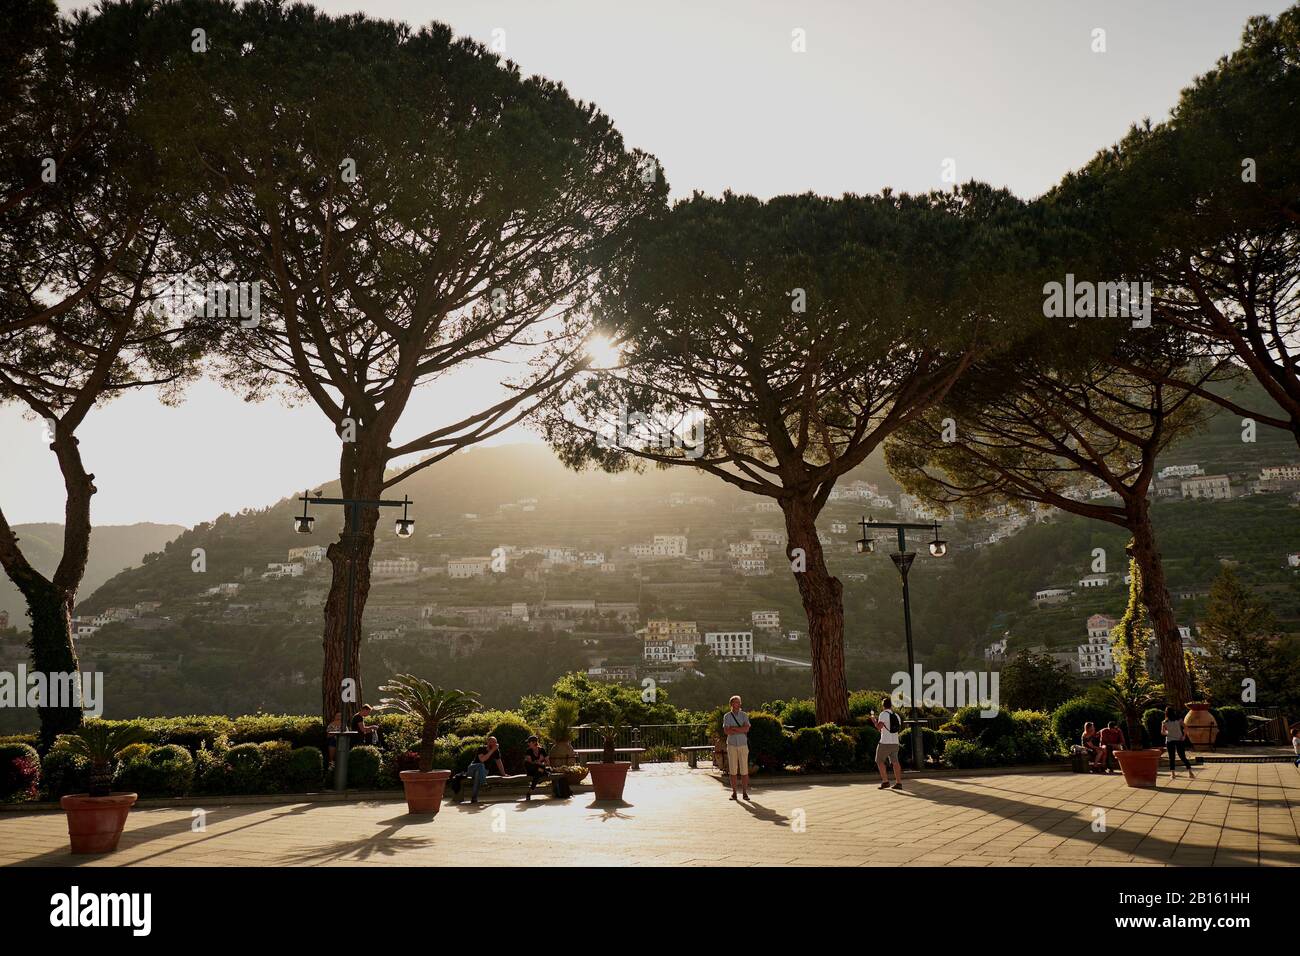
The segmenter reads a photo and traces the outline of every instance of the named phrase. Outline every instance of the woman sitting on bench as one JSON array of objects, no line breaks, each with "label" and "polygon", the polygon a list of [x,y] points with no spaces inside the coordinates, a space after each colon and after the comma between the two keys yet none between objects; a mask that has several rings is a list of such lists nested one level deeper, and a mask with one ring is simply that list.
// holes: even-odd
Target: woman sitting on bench
[{"label": "woman sitting on bench", "polygon": [[549,775],[547,751],[540,746],[539,738],[535,734],[527,739],[523,760],[523,769],[530,779],[528,793],[525,800],[530,800],[532,793],[540,782],[547,779]]},{"label": "woman sitting on bench", "polygon": [[1091,770],[1100,769],[1104,771],[1106,763],[1106,750],[1101,744],[1100,735],[1097,731],[1094,723],[1090,721],[1085,723],[1080,742],[1087,752]]}]

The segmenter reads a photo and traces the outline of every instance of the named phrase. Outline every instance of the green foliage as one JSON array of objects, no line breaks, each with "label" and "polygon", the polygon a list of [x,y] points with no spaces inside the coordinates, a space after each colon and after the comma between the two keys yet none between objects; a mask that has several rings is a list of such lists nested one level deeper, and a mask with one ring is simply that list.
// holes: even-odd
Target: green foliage
[{"label": "green foliage", "polygon": [[35,799],[41,782],[41,762],[35,747],[21,741],[12,743],[0,743],[0,802],[27,800]]},{"label": "green foliage", "polygon": [[156,747],[148,747],[145,752],[124,756],[117,769],[114,780],[114,786],[117,790],[135,792],[143,796],[180,796],[190,792],[194,784],[195,766],[189,751],[177,744],[167,744]]},{"label": "green foliage", "polygon": [[[935,760],[940,751],[940,738],[938,733],[929,727],[923,727],[922,739],[925,759],[928,761]],[[904,765],[911,766],[913,762],[912,737],[914,727],[907,727],[899,734],[900,758]]]},{"label": "green foliage", "polygon": [[957,769],[971,769],[987,766],[991,758],[989,751],[978,744],[971,741],[960,739],[953,739],[946,744],[943,754],[943,763],[947,766]]},{"label": "green foliage", "polygon": [[580,709],[577,701],[557,697],[550,704],[547,710],[545,722],[545,728],[546,736],[552,741],[572,741],[572,730],[578,721]]},{"label": "green foliage", "polygon": [[1052,731],[1060,747],[1066,750],[1071,746],[1079,743],[1085,723],[1090,721],[1097,725],[1098,730],[1112,720],[1117,720],[1119,715],[1114,708],[1085,697],[1076,697],[1064,703],[1053,712],[1051,718]]},{"label": "green foliage", "polygon": [[419,769],[423,772],[431,771],[434,759],[435,743],[440,728],[445,724],[451,725],[464,720],[480,709],[480,703],[475,695],[458,690],[438,688],[426,679],[409,674],[398,674],[379,689],[390,696],[382,699],[377,710],[398,713],[415,721],[420,727],[420,756]]},{"label": "green foliage", "polygon": [[875,752],[880,740],[880,733],[873,726],[863,726],[854,728],[854,735],[856,743],[853,765],[855,769],[870,771],[875,767]]},{"label": "green foliage", "polygon": [[992,717],[982,717],[982,708],[976,705],[972,705],[956,710],[951,719],[943,728],[952,730],[962,739],[976,742],[985,747],[991,747],[999,740],[1013,738],[1016,731],[1016,726],[1010,711],[1000,707]]},{"label": "green foliage", "polygon": [[1300,682],[1300,662],[1288,654],[1285,644],[1279,638],[1276,618],[1264,600],[1245,586],[1231,567],[1223,567],[1212,586],[1205,618],[1200,627],[1202,641],[1207,653],[1204,660],[1204,674],[1212,701],[1239,701],[1244,679],[1252,680],[1259,693],[1259,702],[1283,704],[1296,698]]},{"label": "green foliage", "polygon": [[794,733],[792,747],[794,761],[805,771],[819,771],[832,772],[849,770],[854,762],[857,742],[845,730],[832,722],[814,727],[802,728]]},{"label": "green foliage", "polygon": [[1165,718],[1164,709],[1157,707],[1152,707],[1145,710],[1142,716],[1143,728],[1146,734],[1146,741],[1154,747],[1163,743],[1163,736],[1161,732],[1161,727]]},{"label": "green foliage", "polygon": [[266,785],[263,775],[263,769],[266,759],[262,746],[254,743],[245,743],[232,746],[224,753],[224,762],[228,770],[226,782],[230,793],[247,794],[263,792]]},{"label": "green foliage", "polygon": [[89,790],[90,768],[90,761],[85,757],[77,753],[68,745],[66,735],[58,738],[42,760],[42,767],[45,791],[49,799],[56,800],[66,794],[85,793]]},{"label": "green foliage", "polygon": [[1028,651],[1020,651],[1004,664],[1000,672],[1000,691],[1002,700],[1007,707],[1050,711],[1074,695],[1078,686],[1067,665],[1047,654],[1038,654]]},{"label": "green foliage", "polygon": [[292,749],[285,767],[285,790],[289,792],[310,792],[319,790],[323,784],[324,769],[323,756],[320,749],[312,746],[304,746]]},{"label": "green foliage", "polygon": [[817,725],[815,702],[809,699],[789,701],[781,712],[780,717],[782,724],[795,731],[806,728],[811,728]]},{"label": "green foliage", "polygon": [[349,749],[347,787],[354,789],[373,789],[382,766],[382,755],[378,747],[370,745],[362,745]]},{"label": "green foliage", "polygon": [[1220,726],[1220,732],[1217,743],[1224,745],[1231,745],[1239,742],[1247,732],[1249,725],[1249,721],[1245,711],[1242,707],[1235,705],[1227,705],[1217,708],[1212,708],[1212,713],[1218,721]]},{"label": "green foliage", "polygon": [[488,736],[496,736],[503,761],[508,773],[517,773],[522,771],[523,755],[528,737],[534,735],[534,730],[521,717],[511,716],[491,727]]},{"label": "green foliage", "polygon": [[232,743],[263,743],[273,741],[287,741],[294,747],[321,746],[325,741],[323,721],[318,717],[309,717],[293,715],[274,715],[258,713],[236,717],[233,722],[234,726],[227,736]]},{"label": "green foliage", "polygon": [[789,752],[790,737],[783,729],[781,722],[776,716],[759,710],[749,715],[751,727],[748,736],[748,746],[751,759],[759,768],[769,771],[775,771],[783,768]]},{"label": "green foliage", "polygon": [[679,752],[678,748],[668,744],[660,744],[646,748],[640,759],[643,763],[671,763],[676,761]]}]

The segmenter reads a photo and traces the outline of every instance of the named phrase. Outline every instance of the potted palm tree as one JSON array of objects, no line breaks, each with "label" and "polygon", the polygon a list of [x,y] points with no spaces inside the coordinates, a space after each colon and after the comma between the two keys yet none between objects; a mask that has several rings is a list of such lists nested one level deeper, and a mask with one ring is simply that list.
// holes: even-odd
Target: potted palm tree
[{"label": "potted palm tree", "polygon": [[1145,649],[1152,633],[1144,622],[1144,613],[1141,602],[1141,573],[1135,561],[1130,560],[1130,586],[1129,601],[1122,619],[1111,632],[1112,654],[1117,675],[1101,685],[1124,721],[1129,749],[1117,752],[1116,756],[1128,786],[1134,788],[1155,788],[1160,757],[1163,751],[1159,748],[1145,748],[1141,747],[1142,715],[1145,708],[1163,698],[1163,688],[1149,677],[1146,670]]},{"label": "potted palm tree", "polygon": [[577,763],[577,756],[572,744],[573,728],[579,718],[579,704],[575,701],[563,698],[555,698],[547,715],[546,734],[551,742],[549,754],[549,762],[552,767],[563,771],[570,785],[579,783],[586,778],[588,770]]},{"label": "potted palm tree", "polygon": [[379,688],[380,692],[391,695],[381,699],[377,710],[398,712],[414,717],[422,723],[418,769],[400,771],[399,776],[402,781],[409,812],[438,814],[446,783],[451,776],[451,770],[433,770],[436,742],[440,726],[444,723],[457,720],[477,710],[480,705],[476,695],[456,690],[445,690],[424,679],[401,673]]},{"label": "potted palm tree", "polygon": [[131,745],[144,742],[146,735],[142,729],[133,725],[114,725],[98,719],[90,719],[73,734],[63,738],[69,751],[88,760],[90,764],[89,792],[85,794],[69,794],[61,797],[60,804],[66,814],[72,854],[107,853],[117,848],[128,814],[138,798],[136,793],[113,793],[111,789],[114,765],[120,754]]},{"label": "potted palm tree", "polygon": [[630,762],[616,761],[616,751],[619,735],[626,725],[622,711],[614,705],[610,704],[602,709],[599,717],[592,727],[603,744],[602,761],[588,763],[596,800],[617,801],[622,799],[627,774],[631,766]]}]

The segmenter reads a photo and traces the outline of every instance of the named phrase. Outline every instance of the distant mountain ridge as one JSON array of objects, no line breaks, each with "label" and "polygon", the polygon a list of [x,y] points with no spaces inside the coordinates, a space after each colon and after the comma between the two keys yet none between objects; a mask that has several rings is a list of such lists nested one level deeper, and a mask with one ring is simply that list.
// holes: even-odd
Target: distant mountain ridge
[{"label": "distant mountain ridge", "polygon": [[[87,566],[79,592],[81,598],[88,596],[122,570],[139,565],[146,553],[159,550],[186,530],[182,525],[145,522],[128,525],[107,525],[95,527],[92,532]],[[13,526],[27,560],[46,577],[53,573],[62,555],[64,525],[56,523],[34,523]],[[0,609],[9,611],[11,626],[27,627],[25,600],[7,576],[0,572]]]}]

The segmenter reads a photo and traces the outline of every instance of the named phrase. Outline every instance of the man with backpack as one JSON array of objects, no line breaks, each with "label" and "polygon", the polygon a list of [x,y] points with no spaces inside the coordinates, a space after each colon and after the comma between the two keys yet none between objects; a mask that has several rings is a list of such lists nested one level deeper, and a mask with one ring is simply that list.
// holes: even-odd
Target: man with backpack
[{"label": "man with backpack", "polygon": [[891,788],[886,767],[886,760],[892,763],[895,779],[892,789],[902,789],[902,775],[899,757],[900,733],[902,729],[902,719],[892,711],[892,700],[886,696],[882,701],[882,711],[878,720],[874,711],[868,716],[873,725],[880,733],[880,739],[876,751],[876,762],[881,779],[880,789]]}]

